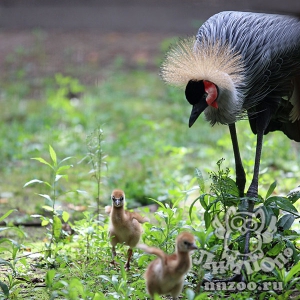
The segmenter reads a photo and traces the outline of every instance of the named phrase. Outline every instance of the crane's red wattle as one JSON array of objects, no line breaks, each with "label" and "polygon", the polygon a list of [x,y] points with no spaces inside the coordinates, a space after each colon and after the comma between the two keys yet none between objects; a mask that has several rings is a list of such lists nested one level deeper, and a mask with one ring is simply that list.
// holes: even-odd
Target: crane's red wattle
[{"label": "crane's red wattle", "polygon": [[218,93],[217,88],[215,84],[209,81],[203,80],[205,92],[207,93],[207,96],[206,101],[208,105],[214,107],[214,108],[218,108],[218,105],[216,100],[218,95]]}]

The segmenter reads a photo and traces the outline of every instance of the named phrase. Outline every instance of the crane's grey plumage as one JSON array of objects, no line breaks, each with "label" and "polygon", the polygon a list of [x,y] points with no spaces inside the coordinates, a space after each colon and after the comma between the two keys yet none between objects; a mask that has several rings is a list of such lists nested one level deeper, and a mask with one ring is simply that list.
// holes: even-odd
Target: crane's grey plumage
[{"label": "crane's grey plumage", "polygon": [[[246,180],[238,145],[235,122],[247,116],[253,133],[257,134],[257,142],[253,178],[247,193],[247,197],[258,197],[258,178],[263,136],[271,131],[281,131],[291,139],[300,142],[300,19],[296,17],[270,14],[243,12],[226,11],[217,14],[208,19],[200,28],[195,38],[182,40],[169,51],[162,66],[161,73],[163,78],[167,83],[185,87],[185,94],[189,103],[193,106],[188,126],[192,126],[202,112],[211,125],[218,123],[229,125],[230,133],[232,141],[236,167],[236,180],[241,196],[243,196]],[[254,202],[249,200],[248,207],[249,211],[253,211]],[[245,253],[249,248],[249,232],[246,240]]]},{"label": "crane's grey plumage", "polygon": [[[200,44],[202,40],[212,39],[212,43],[222,44],[229,44],[234,54],[239,52],[243,64],[243,68],[242,72],[245,79],[242,85],[237,87],[244,99],[242,107],[243,111],[238,111],[236,117],[239,118],[245,110],[249,111],[250,116],[256,112],[251,110],[266,97],[285,97],[288,101],[281,100],[280,107],[285,110],[291,109],[289,114],[277,112],[283,125],[280,127],[275,120],[275,124],[271,121],[265,133],[275,130],[281,130],[291,138],[300,141],[300,130],[292,130],[291,126],[284,126],[284,122],[295,123],[295,126],[299,126],[300,109],[300,101],[299,97],[300,85],[300,20],[294,17],[268,14],[237,12],[223,12],[211,17],[198,31],[196,44]],[[213,123],[218,122],[218,116],[216,110],[209,108],[207,114],[207,118]],[[293,96],[293,86],[295,87]]]},{"label": "crane's grey plumage", "polygon": [[[204,110],[205,117],[212,125],[219,123],[229,125],[236,159],[236,164],[239,159],[238,143],[234,141],[235,130],[234,123],[248,114],[251,129],[256,134],[262,130],[262,134],[258,134],[258,144],[263,134],[273,131],[280,130],[290,138],[300,143],[300,21],[298,17],[258,13],[226,11],[217,14],[208,19],[200,28],[196,37],[180,41],[169,51],[163,64],[161,72],[164,80],[170,84],[184,86],[187,99],[193,107],[190,119],[190,127]],[[210,93],[205,85],[211,83],[215,86],[216,99],[213,106],[206,98]],[[244,171],[238,166],[237,177],[243,177]],[[238,185],[243,189],[245,179],[243,178]],[[260,159],[260,148],[256,158]],[[257,196],[255,189],[251,196]],[[254,171],[258,173],[258,165]]]}]

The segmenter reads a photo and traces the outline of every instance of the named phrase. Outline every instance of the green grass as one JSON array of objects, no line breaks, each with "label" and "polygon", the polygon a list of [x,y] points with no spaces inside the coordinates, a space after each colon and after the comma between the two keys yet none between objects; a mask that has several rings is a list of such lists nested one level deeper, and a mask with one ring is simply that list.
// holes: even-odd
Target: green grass
[{"label": "green grass", "polygon": [[[96,128],[101,127],[104,133],[104,141],[103,149],[107,156],[108,169],[103,184],[103,202],[107,201],[110,190],[118,186],[126,190],[130,203],[146,203],[149,197],[167,196],[168,190],[173,181],[180,182],[187,176],[193,177],[195,167],[203,171],[205,177],[220,158],[225,158],[225,165],[232,169],[231,173],[234,179],[234,164],[230,139],[227,127],[215,125],[212,129],[202,116],[190,130],[187,124],[191,106],[185,101],[183,91],[165,85],[157,74],[142,70],[126,72],[116,68],[106,79],[97,86],[81,86],[77,80],[60,76],[48,80],[39,98],[22,98],[17,89],[13,97],[4,91],[1,95],[0,101],[3,107],[0,117],[3,121],[0,131],[0,139],[1,173],[0,188],[2,192],[13,192],[13,205],[20,202],[31,214],[35,207],[31,207],[35,201],[25,201],[31,192],[22,188],[23,184],[31,179],[39,177],[45,178],[49,175],[41,173],[38,164],[29,158],[40,156],[47,156],[47,149],[49,144],[53,146],[60,157],[72,156],[73,171],[70,175],[69,185],[86,190],[91,200],[95,191],[95,184],[89,174],[89,167],[85,161],[78,165],[87,153],[86,137]],[[260,191],[264,192],[265,188],[276,179],[278,183],[276,193],[285,194],[298,185],[300,156],[296,145],[279,132],[266,135],[262,158],[260,185]],[[240,121],[237,126],[240,145],[249,184],[252,172],[255,146],[255,136],[251,133],[247,121]],[[79,98],[69,100],[66,96],[70,88],[72,92],[82,91]],[[87,199],[72,199],[76,204]]]},{"label": "green grass", "polygon": [[[217,169],[216,162],[225,157],[222,167],[230,169],[230,175],[234,180],[234,163],[228,127],[215,125],[212,129],[202,115],[192,128],[188,128],[188,120],[191,108],[185,100],[184,91],[164,85],[157,73],[139,67],[127,71],[117,64],[105,71],[105,79],[94,86],[83,86],[75,75],[71,77],[60,75],[30,80],[27,76],[25,68],[18,67],[4,80],[0,97],[0,118],[2,122],[0,129],[0,206],[2,214],[14,207],[19,210],[9,216],[14,220],[32,220],[31,214],[46,214],[42,207],[46,202],[37,194],[47,194],[50,190],[39,184],[23,187],[25,183],[33,179],[48,181],[52,174],[33,158],[40,157],[49,160],[49,144],[54,148],[59,160],[72,156],[68,163],[74,166],[68,170],[68,181],[60,180],[59,192],[63,195],[56,202],[71,213],[71,223],[78,230],[71,241],[61,241],[54,273],[50,272],[42,257],[37,260],[29,261],[18,272],[19,277],[25,277],[29,269],[35,268],[42,271],[36,277],[42,281],[46,278],[46,287],[38,288],[31,282],[26,287],[26,295],[22,294],[22,285],[16,285],[11,294],[11,299],[51,299],[78,299],[80,292],[83,299],[97,299],[96,292],[102,300],[102,292],[107,299],[126,299],[127,295],[135,300],[145,294],[145,285],[142,275],[151,258],[137,250],[132,271],[126,275],[122,270],[126,248],[119,247],[120,271],[109,267],[111,252],[107,237],[107,218],[98,227],[89,219],[89,215],[73,210],[69,205],[85,207],[87,211],[94,212],[96,207],[97,183],[90,173],[91,166],[85,158],[87,154],[87,136],[97,128],[102,128],[104,136],[103,151],[106,155],[107,169],[103,169],[102,190],[101,199],[103,206],[109,203],[109,195],[113,188],[125,189],[128,208],[154,203],[149,198],[158,199],[167,203],[178,203],[173,213],[171,208],[165,208],[159,213],[151,215],[152,224],[145,224],[144,242],[158,246],[169,252],[173,251],[175,235],[184,227],[199,233],[205,235],[203,215],[195,215],[192,223],[188,216],[189,203],[198,196],[198,191],[186,194],[188,190],[197,185],[195,179],[195,167],[202,171],[205,187],[208,192],[211,182],[209,174]],[[300,155],[297,146],[279,132],[266,135],[263,151],[259,187],[259,193],[264,197],[271,183],[278,181],[274,194],[285,195],[299,184],[300,172]],[[237,125],[241,153],[247,175],[247,187],[250,183],[254,161],[256,137],[251,133],[247,120],[242,120]],[[33,251],[41,251],[45,236],[45,230],[37,237],[30,232],[22,243]],[[196,266],[188,277],[189,288],[195,289],[198,278]],[[90,238],[92,254],[90,260],[86,255],[86,238]],[[27,54],[20,49],[21,53],[16,52],[11,55],[20,59]],[[78,98],[68,99],[69,92],[78,94]],[[185,299],[195,299],[184,289]],[[63,193],[82,189],[85,193]],[[210,299],[218,299],[218,293],[214,293]],[[147,208],[142,208],[143,213],[150,214]],[[38,93],[34,92],[36,82]]]}]

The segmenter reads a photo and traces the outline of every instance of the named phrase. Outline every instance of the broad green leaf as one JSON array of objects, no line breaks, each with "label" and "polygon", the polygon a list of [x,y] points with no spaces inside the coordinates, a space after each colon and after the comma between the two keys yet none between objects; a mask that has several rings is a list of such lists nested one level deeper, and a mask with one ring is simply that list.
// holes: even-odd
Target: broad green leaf
[{"label": "broad green leaf", "polygon": [[288,214],[284,215],[279,219],[277,223],[277,227],[281,227],[284,230],[289,230],[292,225],[295,219],[295,217],[291,214]]},{"label": "broad green leaf", "polygon": [[284,197],[276,196],[272,196],[274,197],[270,197],[264,202],[265,206],[269,206],[274,207],[274,204],[285,211],[291,212],[295,213],[300,216],[298,213],[297,209],[295,208],[288,198]]},{"label": "broad green leaf", "polygon": [[208,204],[208,198],[207,200],[208,196],[207,198],[208,195],[206,194],[202,194],[200,197],[200,202],[202,206],[205,210],[207,210]]},{"label": "broad green leaf", "polygon": [[160,201],[156,200],[152,198],[148,198],[151,200],[155,202],[163,208],[165,208],[164,204]]},{"label": "broad green leaf", "polygon": [[[295,203],[300,197],[300,191],[296,191],[298,192],[291,193],[288,195],[288,199],[292,202],[290,203]],[[299,190],[299,187],[298,188]]]},{"label": "broad green leaf", "polygon": [[53,282],[53,280],[55,276],[56,271],[54,269],[50,269],[52,270],[49,270],[46,274],[45,282],[47,286],[47,287],[51,287],[51,286]]},{"label": "broad green leaf", "polygon": [[275,189],[276,187],[277,182],[276,181],[272,183],[269,188],[266,194],[265,199],[269,198]]},{"label": "broad green leaf", "polygon": [[193,299],[196,300],[205,300],[209,299],[209,294],[205,292],[206,293],[201,293],[200,295],[196,296],[197,297]]},{"label": "broad green leaf", "polygon": [[205,225],[206,229],[208,229],[211,223],[211,217],[209,213],[207,212],[209,211],[205,211],[204,213],[204,217]]},{"label": "broad green leaf", "polygon": [[230,177],[226,177],[224,181],[226,188],[226,193],[237,197],[239,196],[239,191],[235,181],[231,178]]},{"label": "broad green leaf", "polygon": [[25,183],[23,187],[25,187],[33,183],[43,183],[43,181],[36,179],[34,179],[30,181],[26,183]]},{"label": "broad green leaf", "polygon": [[191,204],[189,208],[189,215],[191,221],[192,208],[193,210],[194,205],[199,199],[199,197],[195,199]]},{"label": "broad green leaf", "polygon": [[281,199],[277,201],[277,205],[282,209],[289,212],[289,211],[295,213],[299,216],[298,212],[297,210],[289,200],[285,198],[281,198]]},{"label": "broad green leaf", "polygon": [[54,203],[53,202],[50,196],[46,194],[37,194],[40,196],[50,201],[50,203]]},{"label": "broad green leaf", "polygon": [[125,283],[127,280],[127,272],[125,271],[124,264],[121,262],[120,264],[121,276],[124,281],[125,279]]},{"label": "broad green leaf", "polygon": [[291,270],[290,270],[285,278],[285,282],[289,282],[292,278],[293,277],[298,273],[300,272],[300,263],[298,263],[298,264],[292,267]]},{"label": "broad green leaf", "polygon": [[274,212],[271,207],[266,207],[263,205],[259,208],[263,209],[263,210],[265,214],[266,221],[265,222],[265,226],[269,226],[271,221],[272,217],[275,216]]},{"label": "broad green leaf", "polygon": [[49,220],[45,219],[43,221],[42,219],[41,226],[47,226],[49,224]]},{"label": "broad green leaf", "polygon": [[94,300],[101,300],[105,299],[105,295],[104,294],[100,292],[96,292],[93,298],[91,299]]},{"label": "broad green leaf", "polygon": [[74,166],[72,165],[65,165],[67,166],[63,166],[59,167],[57,171],[56,172],[57,175],[62,173],[62,172],[71,168],[72,167]]},{"label": "broad green leaf", "polygon": [[9,289],[7,285],[2,281],[0,279],[0,287],[3,293],[6,297],[9,297]]},{"label": "broad green leaf", "polygon": [[32,180],[24,184],[26,185],[22,186],[25,187],[31,184],[36,183],[42,183],[46,185],[51,188],[51,186],[48,182],[39,180],[37,179],[33,179],[35,180]]},{"label": "broad green leaf", "polygon": [[203,192],[204,192],[205,188],[204,181],[201,171],[197,168],[196,167],[195,172],[196,176],[200,190]]},{"label": "broad green leaf", "polygon": [[[7,242],[11,243],[12,240],[8,238],[1,238],[0,241],[0,243],[3,243]],[[6,227],[5,228],[1,228],[0,232],[5,231],[3,230],[7,230],[10,228]]]},{"label": "broad green leaf", "polygon": [[17,209],[12,209],[10,210],[0,217],[0,223],[2,221],[9,216],[12,212],[17,211]]},{"label": "broad green leaf", "polygon": [[48,166],[52,169],[54,169],[53,166],[46,161],[42,158],[31,158],[32,160],[36,160]]},{"label": "broad green leaf", "polygon": [[68,221],[70,216],[68,212],[64,211],[63,210],[62,217],[63,221],[66,222]]},{"label": "broad green leaf", "polygon": [[295,263],[298,263],[299,260],[298,255],[298,251],[293,243],[292,241],[291,243],[291,241],[287,239],[288,240],[285,240],[287,248],[288,248],[292,249],[293,253],[292,257]]},{"label": "broad green leaf", "polygon": [[77,193],[82,194],[88,194],[88,192],[83,190],[76,190]]},{"label": "broad green leaf", "polygon": [[[289,289],[293,286],[299,281],[300,281],[300,280],[299,276],[298,278],[295,278],[288,282],[287,290],[288,289]],[[293,292],[292,290],[291,293]],[[285,295],[286,297],[286,294]]]},{"label": "broad green leaf", "polygon": [[103,278],[102,279],[111,283],[111,280],[108,276],[104,275],[99,275],[99,278]]},{"label": "broad green leaf", "polygon": [[[74,157],[67,157],[65,158],[62,160],[61,160],[59,164],[60,164]],[[72,164],[71,166],[73,166]]]},{"label": "broad green leaf", "polygon": [[280,242],[278,243],[266,253],[271,256],[275,256],[279,254],[285,246],[285,244]]},{"label": "broad green leaf", "polygon": [[58,239],[60,236],[61,235],[62,223],[59,217],[55,216],[53,218],[53,233],[55,238]]},{"label": "broad green leaf", "polygon": [[53,211],[53,207],[46,205],[45,205],[41,207],[47,211]]},{"label": "broad green leaf", "polygon": [[57,158],[56,153],[51,145],[49,145],[49,150],[50,156],[52,160],[55,167],[57,166]]},{"label": "broad green leaf", "polygon": [[59,181],[61,178],[65,178],[67,182],[68,180],[68,175],[56,175],[55,180],[55,182]]},{"label": "broad green leaf", "polygon": [[13,268],[13,267],[11,263],[1,258],[0,259],[0,265],[4,265],[9,266],[12,270]]}]

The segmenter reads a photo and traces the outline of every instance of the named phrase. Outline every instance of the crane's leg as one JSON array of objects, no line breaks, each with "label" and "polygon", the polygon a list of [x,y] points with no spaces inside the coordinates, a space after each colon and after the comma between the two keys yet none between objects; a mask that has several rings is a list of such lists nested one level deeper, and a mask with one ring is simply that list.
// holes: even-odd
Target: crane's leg
[{"label": "crane's leg", "polygon": [[[232,142],[233,149],[235,162],[236,176],[236,184],[239,190],[239,196],[242,197],[244,196],[244,192],[246,181],[246,177],[241,158],[239,148],[237,136],[236,131],[235,123],[228,125]],[[227,279],[217,280],[219,279],[213,281],[215,282],[239,282],[243,280],[243,278],[241,274],[237,274]]]},{"label": "crane's leg", "polygon": [[244,192],[246,181],[246,177],[241,158],[239,148],[236,131],[235,123],[231,124],[229,124],[229,129],[231,137],[234,155],[236,172],[236,183],[239,190],[239,193],[240,197],[244,197]]},{"label": "crane's leg", "polygon": [[[273,107],[269,105],[267,99],[265,99],[265,102],[258,106],[258,112],[255,119],[256,123],[257,139],[256,148],[255,161],[252,181],[247,192],[247,197],[252,198],[258,198],[258,182],[260,163],[261,156],[263,144],[263,137],[266,129],[270,122],[271,118],[272,110],[277,109],[275,101]],[[247,254],[249,253],[250,240],[251,234],[250,230],[246,232],[245,241],[245,246],[244,253]],[[253,213],[255,201],[248,199],[248,211],[250,214]],[[250,215],[247,223],[250,229],[252,223],[251,221],[252,219]]]}]

